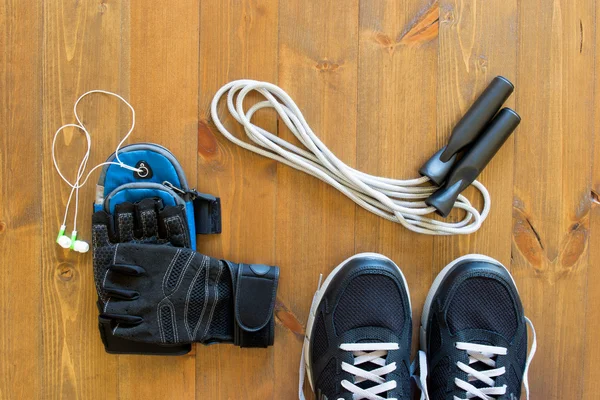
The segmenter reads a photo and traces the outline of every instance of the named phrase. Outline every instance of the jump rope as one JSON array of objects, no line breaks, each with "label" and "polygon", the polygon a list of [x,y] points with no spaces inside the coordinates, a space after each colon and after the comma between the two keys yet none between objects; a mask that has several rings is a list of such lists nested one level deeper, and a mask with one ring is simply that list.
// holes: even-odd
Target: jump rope
[{"label": "jump rope", "polygon": [[[470,234],[478,230],[490,212],[491,200],[488,190],[476,178],[518,125],[521,119],[513,110],[501,107],[514,89],[513,85],[503,77],[496,77],[475,102],[455,127],[447,144],[430,158],[419,170],[421,177],[405,180],[370,175],[350,167],[334,155],[312,130],[297,105],[284,90],[270,83],[251,80],[237,80],[224,85],[215,95],[211,104],[211,116],[216,127],[228,140],[248,150],[280,162],[313,176],[332,186],[363,208],[381,217],[399,224],[414,232],[432,235]],[[65,124],[56,131],[52,144],[52,157],[54,166],[59,175],[71,188],[60,229],[56,241],[61,247],[84,253],[89,250],[89,244],[77,238],[77,223],[79,203],[79,189],[85,185],[93,171],[105,165],[115,165],[137,173],[144,173],[142,169],[123,163],[119,158],[119,150],[135,129],[135,110],[121,95],[103,90],[92,90],[81,95],[74,104],[73,113],[78,124]],[[128,106],[132,116],[130,129],[118,144],[115,151],[116,162],[102,162],[85,174],[91,150],[91,136],[77,112],[77,106],[84,97],[94,93],[100,93],[116,97]],[[68,180],[59,168],[55,150],[58,135],[67,127],[76,128],[85,135],[87,147],[73,181]],[[305,148],[301,148],[254,124],[252,118],[260,109],[274,109],[281,120]],[[218,114],[218,104],[226,93],[227,111],[241,125],[252,144],[239,139],[226,129]],[[484,203],[480,212],[461,192],[471,184],[481,193]],[[464,210],[462,221],[448,222],[432,218],[430,214],[437,213],[445,217],[454,209]],[[69,208],[75,196],[75,209],[73,217],[73,230],[70,237],[65,235]],[[244,110],[244,101],[251,92],[257,92],[265,99]]]},{"label": "jump rope", "polygon": [[[496,77],[455,128],[447,146],[436,153],[421,169],[422,177],[406,180],[401,180],[371,175],[352,168],[336,157],[318,137],[308,124],[298,106],[284,90],[270,83],[251,80],[237,80],[224,85],[216,94],[211,103],[211,117],[218,130],[230,141],[248,150],[280,162],[313,176],[332,186],[363,208],[383,218],[400,224],[414,232],[432,235],[470,234],[478,230],[490,211],[491,199],[486,187],[475,179],[519,123],[520,119],[514,111],[506,108],[497,112],[515,88],[506,78]],[[305,148],[301,148],[252,123],[253,114],[262,109],[274,109],[281,120]],[[243,141],[226,129],[219,116],[218,105],[225,93],[228,112],[244,129],[247,136],[255,145]],[[460,192],[470,185],[474,187],[482,194],[483,206],[480,212]],[[436,212],[446,217],[453,208],[464,210],[464,218],[457,222],[440,221],[427,216]],[[256,92],[265,98],[245,111],[244,101],[251,92]],[[462,159],[457,161],[458,153],[464,153]]]}]

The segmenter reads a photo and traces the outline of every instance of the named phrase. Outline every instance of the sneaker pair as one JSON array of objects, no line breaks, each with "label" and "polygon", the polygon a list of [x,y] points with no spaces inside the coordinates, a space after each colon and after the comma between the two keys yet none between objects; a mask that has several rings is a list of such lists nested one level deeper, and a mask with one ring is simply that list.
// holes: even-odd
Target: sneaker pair
[{"label": "sneaker pair", "polygon": [[420,342],[422,350],[414,364],[410,363],[412,329],[412,311],[407,283],[399,267],[384,255],[364,253],[351,257],[338,266],[319,287],[314,296],[307,324],[300,369],[299,399],[304,399],[303,386],[305,370],[318,400],[354,400],[411,399],[411,376],[421,390],[421,399],[502,399],[515,400],[520,398],[522,383],[528,395],[527,370],[535,351],[535,331],[529,359],[527,355],[527,324],[534,328],[525,316],[515,283],[507,269],[499,262],[487,256],[470,255],[459,258],[444,268],[436,278],[427,297],[421,319]]}]

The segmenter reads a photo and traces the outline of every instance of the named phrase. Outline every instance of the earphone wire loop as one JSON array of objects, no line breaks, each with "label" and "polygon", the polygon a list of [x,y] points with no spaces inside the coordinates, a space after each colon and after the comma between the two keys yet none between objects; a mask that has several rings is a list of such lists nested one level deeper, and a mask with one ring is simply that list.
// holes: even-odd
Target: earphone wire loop
[{"label": "earphone wire loop", "polygon": [[[129,137],[135,128],[135,110],[131,104],[121,96],[115,93],[103,90],[97,89],[83,93],[74,104],[73,111],[77,124],[69,123],[58,128],[54,135],[52,143],[52,154],[53,164],[55,169],[63,181],[67,183],[71,188],[65,209],[62,225],[66,225],[69,207],[75,194],[75,208],[73,220],[73,231],[77,230],[78,207],[79,201],[79,189],[84,186],[93,172],[97,169],[106,165],[117,165],[122,168],[135,172],[142,172],[142,170],[133,166],[128,165],[121,161],[118,154],[121,147]],[[115,153],[115,158],[118,162],[104,162],[95,166],[90,170],[82,181],[89,160],[91,149],[91,136],[82,121],[77,111],[77,107],[80,101],[86,96],[93,93],[101,93],[116,97],[127,105],[132,113],[131,126],[125,136],[121,139],[116,148]],[[86,150],[78,167],[74,182],[69,181],[64,175],[58,165],[55,148],[58,134],[68,127],[76,128],[85,134],[86,142]]]}]

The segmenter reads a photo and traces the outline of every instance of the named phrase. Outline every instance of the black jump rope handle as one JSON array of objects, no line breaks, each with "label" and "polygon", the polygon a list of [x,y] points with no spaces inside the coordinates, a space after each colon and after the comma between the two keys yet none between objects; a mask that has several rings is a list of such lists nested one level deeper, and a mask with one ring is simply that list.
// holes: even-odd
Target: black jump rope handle
[{"label": "black jump rope handle", "polygon": [[[441,187],[425,200],[426,204],[434,207],[441,216],[446,217],[452,209],[460,193],[473,182],[520,123],[520,117],[516,112],[508,108],[498,111],[514,90],[513,84],[504,77],[497,76],[481,94],[454,128],[446,146],[433,155],[418,171],[423,175],[429,177],[432,182]],[[459,153],[463,153],[462,158],[457,162]]]},{"label": "black jump rope handle", "polygon": [[479,139],[467,150],[462,158],[456,164],[445,181],[444,186],[441,187],[428,198],[425,201],[427,205],[435,207],[439,214],[445,217],[450,213],[459,194],[473,182],[509,137],[519,124],[521,119],[517,113],[511,109],[504,107],[487,126]]},{"label": "black jump rope handle", "polygon": [[497,112],[512,93],[514,89],[513,84],[504,77],[496,76],[489,85],[476,100],[466,113],[456,125],[453,130],[447,145],[434,154],[419,170],[419,174],[429,177],[432,182],[438,186],[442,184],[456,161],[458,153],[474,142]]}]

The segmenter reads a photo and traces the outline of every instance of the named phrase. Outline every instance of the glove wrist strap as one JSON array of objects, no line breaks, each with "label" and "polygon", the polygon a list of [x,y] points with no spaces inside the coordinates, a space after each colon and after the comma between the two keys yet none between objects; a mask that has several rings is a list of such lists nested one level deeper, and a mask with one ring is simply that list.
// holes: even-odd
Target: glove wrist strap
[{"label": "glove wrist strap", "polygon": [[[234,292],[234,328],[233,343],[241,347],[266,347],[272,345],[274,340],[274,310],[279,274],[279,268],[258,264],[238,264],[237,267]],[[235,268],[235,263],[229,266]]]},{"label": "glove wrist strap", "polygon": [[264,348],[273,345],[274,341],[274,318],[271,318],[266,326],[258,331],[252,332],[246,331],[236,323],[234,326],[234,331],[233,344],[242,348],[249,347],[259,347]]}]

